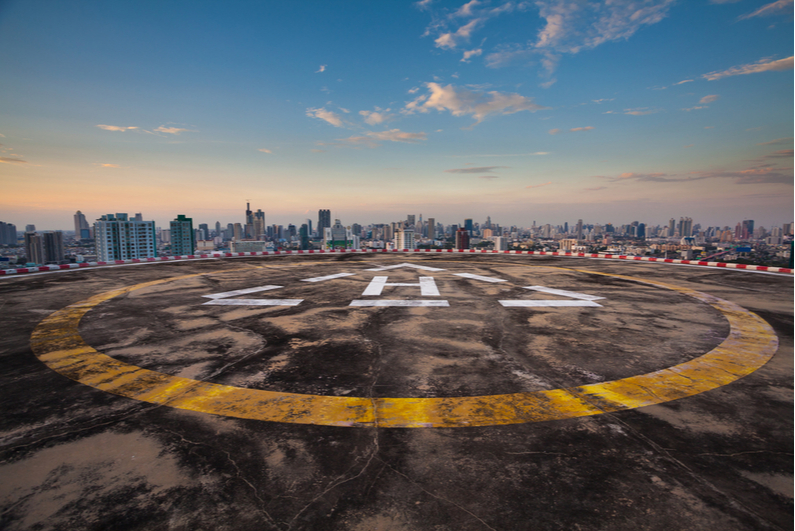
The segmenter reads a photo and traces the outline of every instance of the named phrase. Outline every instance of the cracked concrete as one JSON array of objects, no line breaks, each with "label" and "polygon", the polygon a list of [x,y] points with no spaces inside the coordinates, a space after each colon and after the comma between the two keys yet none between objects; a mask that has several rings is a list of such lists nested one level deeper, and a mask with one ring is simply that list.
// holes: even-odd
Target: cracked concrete
[{"label": "cracked concrete", "polygon": [[[4,310],[4,331],[0,338],[0,529],[17,530],[263,530],[550,530],[791,529],[793,506],[793,372],[792,347],[793,281],[791,277],[646,264],[578,261],[548,257],[374,257],[299,257],[163,264],[0,279],[0,302]],[[203,272],[207,275],[146,288],[103,303],[81,320],[80,333],[88,344],[110,356],[148,369],[228,385],[303,394],[366,397],[374,404],[384,397],[449,397],[524,392],[592,384],[654,371],[690,360],[717,346],[729,333],[725,319],[710,306],[679,294],[586,271],[614,273],[691,288],[735,303],[765,318],[778,336],[779,349],[768,363],[744,378],[701,394],[651,406],[565,420],[469,428],[385,428],[377,425],[355,428],[246,420],[139,402],[69,380],[44,365],[31,351],[30,336],[37,323],[57,310],[97,294],[147,281]],[[374,274],[388,275],[390,283],[413,283],[418,275],[432,276],[451,308],[347,308],[348,301],[359,298]],[[529,285],[542,285],[606,297],[601,308],[501,308],[496,299],[561,299],[522,289]],[[305,299],[296,307],[203,307],[203,295],[269,284],[285,287],[262,296]],[[358,275],[363,269],[408,262],[509,280],[498,285],[433,272],[399,269]],[[353,276],[309,284],[300,279],[353,271]],[[417,298],[409,288],[387,287],[389,298]]]}]

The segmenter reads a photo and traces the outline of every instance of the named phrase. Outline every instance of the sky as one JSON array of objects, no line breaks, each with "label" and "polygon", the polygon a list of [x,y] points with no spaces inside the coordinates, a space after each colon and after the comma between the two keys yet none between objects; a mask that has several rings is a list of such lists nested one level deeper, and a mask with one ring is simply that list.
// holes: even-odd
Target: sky
[{"label": "sky", "polygon": [[634,0],[442,1],[337,2],[0,0],[0,221],[46,229],[71,229],[77,209],[93,220],[106,213],[138,213],[162,227],[181,213],[200,223],[243,223],[246,202],[265,211],[267,224],[300,224],[327,208],[345,224],[389,223],[413,214],[448,224],[491,219],[504,226],[570,222],[667,224],[669,218],[690,217],[703,226],[731,226],[745,218],[767,227],[793,221],[793,0]]}]

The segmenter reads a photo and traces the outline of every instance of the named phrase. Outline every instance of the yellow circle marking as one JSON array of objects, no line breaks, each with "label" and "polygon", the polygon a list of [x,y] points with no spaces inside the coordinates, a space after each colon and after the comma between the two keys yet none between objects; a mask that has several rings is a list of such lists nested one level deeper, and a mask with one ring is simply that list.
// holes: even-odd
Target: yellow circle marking
[{"label": "yellow circle marking", "polygon": [[124,363],[99,352],[84,342],[78,331],[79,320],[90,310],[103,302],[132,291],[176,280],[209,274],[203,273],[147,282],[106,292],[63,308],[42,321],[31,335],[31,347],[36,356],[51,369],[80,383],[118,395],[150,403],[194,411],[247,419],[315,425],[400,428],[489,426],[563,419],[601,414],[657,404],[694,395],[728,384],[757,370],[770,360],[778,348],[778,339],[771,327],[757,315],[731,302],[690,289],[621,275],[571,269],[578,272],[608,276],[673,290],[693,297],[719,310],[730,323],[730,333],[722,343],[704,355],[681,364],[649,373],[613,381],[562,389],[485,396],[436,398],[377,398],[307,395],[235,387],[169,375]]}]

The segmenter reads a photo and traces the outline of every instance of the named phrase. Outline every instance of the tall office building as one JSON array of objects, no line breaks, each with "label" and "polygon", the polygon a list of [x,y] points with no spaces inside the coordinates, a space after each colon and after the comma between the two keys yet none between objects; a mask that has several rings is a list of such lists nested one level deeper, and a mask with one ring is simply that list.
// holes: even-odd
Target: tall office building
[{"label": "tall office building", "polygon": [[753,238],[754,232],[754,220],[742,220],[742,240],[748,240]]},{"label": "tall office building", "polygon": [[670,218],[669,220],[668,227],[668,232],[667,236],[672,238],[675,234],[676,228],[676,223],[674,218]]},{"label": "tall office building", "polygon": [[94,229],[97,257],[99,261],[107,261],[154,257],[156,252],[155,237],[155,221],[141,221],[129,220],[127,213],[105,214],[95,222]]},{"label": "tall office building", "polygon": [[678,224],[677,230],[679,237],[688,237],[692,236],[692,228],[693,222],[692,218],[687,217],[681,218],[680,216],[680,220]]},{"label": "tall office building", "polygon": [[312,234],[312,220],[308,218],[306,218],[305,223],[307,226],[307,236],[311,238]]},{"label": "tall office building", "polygon": [[465,228],[461,228],[456,231],[455,236],[455,248],[458,250],[464,250],[469,249],[469,232]]},{"label": "tall office building", "polygon": [[331,226],[330,210],[326,209],[322,209],[318,211],[318,217],[317,232],[320,237],[324,237],[326,228],[330,228]]},{"label": "tall office building", "polygon": [[178,215],[176,219],[170,222],[171,253],[175,256],[190,255],[194,254],[196,247],[195,235],[192,222],[192,218],[188,218],[184,215]]},{"label": "tall office building", "polygon": [[435,239],[436,231],[435,218],[428,218],[427,221],[427,234],[428,238],[432,240]]},{"label": "tall office building", "polygon": [[470,237],[471,236],[472,236],[474,229],[473,220],[471,219],[465,219],[464,222],[464,229],[468,231]]},{"label": "tall office building", "polygon": [[90,238],[90,232],[89,225],[84,214],[78,210],[74,216],[75,240],[81,240]]},{"label": "tall office building", "polygon": [[265,217],[265,213],[259,208],[254,214],[253,221],[254,232],[253,233],[253,239],[260,240],[264,238],[266,233]]},{"label": "tall office building", "polygon": [[16,227],[14,224],[8,223],[0,222],[0,245],[17,245],[17,240]]},{"label": "tall office building", "polygon": [[247,239],[254,239],[254,220],[253,213],[250,208],[250,204],[248,201],[247,204],[245,214],[245,222],[244,226],[245,230],[243,237]]},{"label": "tall office building", "polygon": [[581,240],[583,237],[583,223],[582,219],[578,219],[576,227],[576,230],[575,235],[577,240]]},{"label": "tall office building", "polygon": [[32,231],[27,231],[24,236],[27,262],[44,265],[45,261],[45,256],[44,252],[43,239],[41,235]]}]

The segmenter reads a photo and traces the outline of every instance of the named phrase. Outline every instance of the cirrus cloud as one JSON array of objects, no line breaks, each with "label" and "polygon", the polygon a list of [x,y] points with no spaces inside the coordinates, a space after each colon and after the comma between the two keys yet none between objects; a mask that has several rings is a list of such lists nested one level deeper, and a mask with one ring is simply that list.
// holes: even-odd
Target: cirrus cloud
[{"label": "cirrus cloud", "polygon": [[710,81],[722,79],[728,77],[739,75],[745,75],[770,71],[780,71],[793,69],[793,56],[779,60],[763,59],[755,63],[736,66],[730,68],[726,70],[713,72],[702,75],[702,77]]},{"label": "cirrus cloud", "polygon": [[503,166],[488,166],[486,167],[479,167],[463,168],[444,170],[444,172],[449,173],[474,174],[477,173],[491,173],[498,169],[506,169],[511,167]]},{"label": "cirrus cloud", "polygon": [[138,129],[138,126],[117,126],[100,124],[95,126],[104,130],[118,132],[125,132],[125,131]]}]

